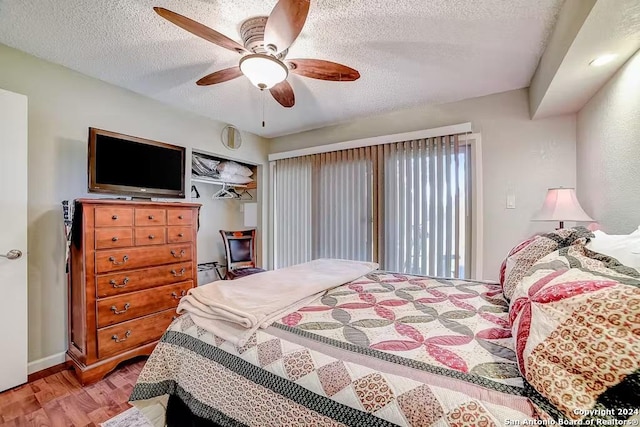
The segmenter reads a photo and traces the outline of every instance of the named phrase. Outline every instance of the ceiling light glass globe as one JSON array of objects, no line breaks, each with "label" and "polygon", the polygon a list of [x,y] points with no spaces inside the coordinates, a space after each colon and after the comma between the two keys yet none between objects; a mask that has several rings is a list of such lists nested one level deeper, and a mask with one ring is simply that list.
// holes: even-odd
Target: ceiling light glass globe
[{"label": "ceiling light glass globe", "polygon": [[250,80],[252,84],[261,89],[268,89],[283,81],[287,78],[288,74],[287,66],[273,56],[261,54],[250,54],[241,58],[240,63],[240,68],[243,74]]}]

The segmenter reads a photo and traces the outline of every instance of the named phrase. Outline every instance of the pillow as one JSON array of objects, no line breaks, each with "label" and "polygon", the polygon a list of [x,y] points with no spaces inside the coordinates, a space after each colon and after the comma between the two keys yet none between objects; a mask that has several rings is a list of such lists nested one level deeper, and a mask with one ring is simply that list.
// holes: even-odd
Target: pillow
[{"label": "pillow", "polygon": [[585,227],[580,226],[572,228],[555,230],[555,231],[534,236],[518,245],[511,250],[501,266],[500,277],[500,282],[503,288],[503,292],[506,299],[510,300],[513,294],[515,287],[525,275],[528,271],[538,260],[560,248],[570,246],[580,239],[589,239],[593,237],[593,233],[588,230]]},{"label": "pillow", "polygon": [[240,175],[236,174],[232,174],[225,172],[221,172],[219,175],[219,179],[224,182],[229,183],[242,184],[246,184],[255,180],[247,176]]},{"label": "pillow", "polygon": [[244,166],[232,161],[226,161],[221,163],[216,167],[219,172],[231,175],[239,175],[247,177],[251,176],[253,173],[248,167]]},{"label": "pillow", "polygon": [[629,235],[609,235],[599,230],[594,232],[594,237],[587,246],[591,250],[614,258],[623,264],[636,269],[640,271],[640,229],[637,229]]},{"label": "pillow", "polygon": [[581,243],[560,249],[541,259],[533,266],[515,289],[509,312],[515,344],[518,366],[527,383],[525,389],[529,398],[537,405],[558,419],[567,419],[582,425],[598,425],[589,419],[623,420],[637,412],[640,393],[640,272],[622,265],[613,258],[590,251]]}]

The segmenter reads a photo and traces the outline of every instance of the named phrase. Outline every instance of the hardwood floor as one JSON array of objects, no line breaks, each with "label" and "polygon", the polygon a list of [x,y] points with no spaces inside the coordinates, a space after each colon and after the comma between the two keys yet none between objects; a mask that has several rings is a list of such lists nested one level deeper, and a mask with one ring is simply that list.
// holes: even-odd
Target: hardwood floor
[{"label": "hardwood floor", "polygon": [[0,393],[0,426],[77,427],[96,426],[129,408],[128,397],[147,358],[118,368],[99,382],[83,388],[77,380],[72,370],[64,370],[7,391]]}]

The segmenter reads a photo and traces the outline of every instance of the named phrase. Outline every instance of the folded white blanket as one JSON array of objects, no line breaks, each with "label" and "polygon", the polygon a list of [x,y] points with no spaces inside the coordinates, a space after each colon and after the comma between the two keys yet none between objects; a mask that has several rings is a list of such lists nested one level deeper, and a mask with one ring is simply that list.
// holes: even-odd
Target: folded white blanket
[{"label": "folded white blanket", "polygon": [[177,309],[178,313],[188,312],[198,326],[240,346],[260,327],[265,328],[278,319],[308,304],[325,291],[356,279],[378,268],[378,264],[374,263],[334,259],[319,259],[313,261],[293,266],[243,277],[232,281],[217,281],[190,290],[188,295],[182,298]]}]

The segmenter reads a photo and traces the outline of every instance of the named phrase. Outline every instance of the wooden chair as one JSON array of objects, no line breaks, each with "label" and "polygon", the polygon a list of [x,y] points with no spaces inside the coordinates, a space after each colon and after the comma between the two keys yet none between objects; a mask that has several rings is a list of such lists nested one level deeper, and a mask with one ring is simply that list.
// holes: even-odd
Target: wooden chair
[{"label": "wooden chair", "polygon": [[225,279],[230,280],[265,271],[265,270],[256,267],[255,260],[255,251],[256,229],[240,231],[230,231],[220,230],[223,240],[225,246],[227,270]]}]

